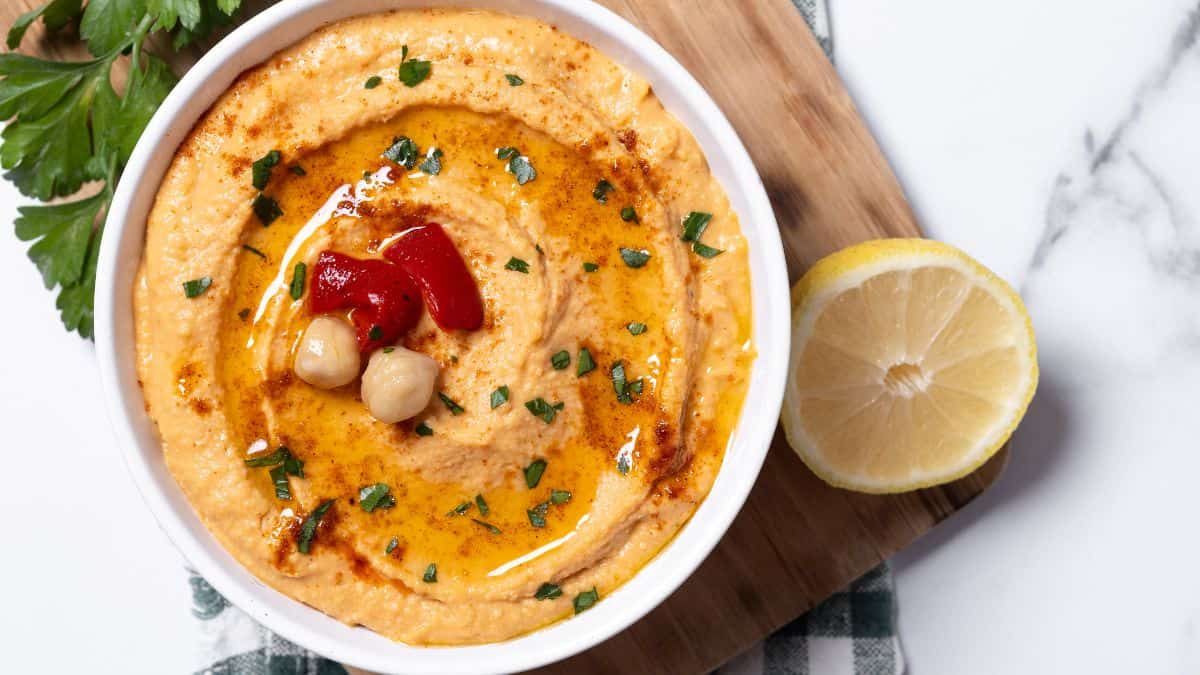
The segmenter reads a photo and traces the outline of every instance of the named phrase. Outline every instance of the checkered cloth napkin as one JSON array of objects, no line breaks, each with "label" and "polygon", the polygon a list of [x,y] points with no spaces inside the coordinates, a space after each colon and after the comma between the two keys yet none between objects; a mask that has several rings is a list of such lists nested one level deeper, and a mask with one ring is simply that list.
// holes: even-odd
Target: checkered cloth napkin
[{"label": "checkered cloth napkin", "polygon": [[[903,672],[903,662],[894,628],[894,594],[890,572],[884,564],[720,668],[715,675],[896,675]],[[200,623],[201,638],[197,655],[197,675],[349,675],[343,666],[301,648],[268,631],[227,601],[202,578],[194,574],[190,575],[194,604],[193,614]],[[825,0],[792,0],[827,53],[832,56],[831,36]]]}]

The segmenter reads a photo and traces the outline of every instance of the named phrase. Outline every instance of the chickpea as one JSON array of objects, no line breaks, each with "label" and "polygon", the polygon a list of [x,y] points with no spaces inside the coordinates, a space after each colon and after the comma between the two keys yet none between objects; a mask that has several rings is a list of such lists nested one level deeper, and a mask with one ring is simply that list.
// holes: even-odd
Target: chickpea
[{"label": "chickpea", "polygon": [[304,332],[294,363],[294,372],[302,380],[321,389],[335,388],[352,382],[359,374],[361,360],[354,329],[346,321],[329,316],[318,316],[312,320]]},{"label": "chickpea", "polygon": [[371,356],[362,378],[361,396],[372,416],[385,423],[394,423],[413,417],[423,410],[430,402],[439,370],[438,363],[426,355],[397,346],[378,350]]}]

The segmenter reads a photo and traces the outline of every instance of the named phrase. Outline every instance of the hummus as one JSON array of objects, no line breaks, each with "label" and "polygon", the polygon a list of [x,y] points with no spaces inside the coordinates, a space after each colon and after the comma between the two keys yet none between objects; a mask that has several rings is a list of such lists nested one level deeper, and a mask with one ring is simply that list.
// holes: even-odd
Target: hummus
[{"label": "hummus", "polygon": [[[746,246],[736,218],[693,137],[662,105],[645,81],[580,41],[536,20],[485,12],[441,10],[372,15],[329,25],[241,76],[180,144],[151,211],[134,300],[139,374],[169,470],[212,535],[261,581],[334,617],[411,644],[483,643],[511,638],[581,611],[629,579],[672,538],[710,491],[742,404],[754,355]],[[312,318],[296,268],[328,250],[371,259],[414,220],[440,222],[477,282],[485,313],[479,331],[443,331],[425,314],[399,343],[438,362],[437,397],[413,420],[386,425],[367,414],[357,384],[322,391],[292,376],[295,348]],[[413,140],[425,160],[440,151],[438,167],[410,168],[382,155],[400,136]],[[298,473],[246,465],[281,445],[304,464]],[[712,215],[698,247],[680,237],[691,212]],[[411,85],[396,74],[403,62],[429,62],[429,76]],[[361,489],[383,483],[389,495],[368,513]],[[256,188],[253,163],[277,150],[279,160]],[[514,148],[537,174],[510,170],[502,148]]]}]

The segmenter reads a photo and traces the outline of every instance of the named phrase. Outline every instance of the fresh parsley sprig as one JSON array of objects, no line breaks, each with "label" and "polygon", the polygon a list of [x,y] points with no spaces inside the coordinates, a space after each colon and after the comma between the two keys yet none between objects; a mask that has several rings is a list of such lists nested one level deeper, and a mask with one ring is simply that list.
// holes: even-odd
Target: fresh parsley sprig
[{"label": "fresh parsley sprig", "polygon": [[[97,259],[103,224],[118,179],[140,134],[177,79],[165,61],[145,49],[149,35],[161,31],[171,34],[176,49],[207,36],[214,28],[228,23],[242,0],[78,0],[53,0],[19,17],[7,33],[7,48],[16,50],[29,27],[40,18],[48,31],[56,31],[77,22],[80,35],[93,59],[63,63],[15,53],[0,53],[0,120],[9,122],[0,135],[0,168],[21,193],[44,202],[74,195],[86,187],[90,195],[73,201],[19,208],[15,226],[18,239],[33,242],[27,254],[41,272],[46,289],[59,289],[56,305],[66,328],[90,339],[93,333],[93,300]],[[113,67],[127,60],[130,72],[121,94],[112,85]]]}]

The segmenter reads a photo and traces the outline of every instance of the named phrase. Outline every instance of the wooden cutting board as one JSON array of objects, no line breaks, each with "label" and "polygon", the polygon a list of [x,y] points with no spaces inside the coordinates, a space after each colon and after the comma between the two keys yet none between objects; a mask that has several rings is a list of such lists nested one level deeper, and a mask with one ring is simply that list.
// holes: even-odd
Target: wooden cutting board
[{"label": "wooden cutting board", "polygon": [[[922,233],[900,187],[832,67],[790,0],[599,0],[652,35],[699,79],[731,120],[752,154],[776,211],[793,281],[820,257],[857,241],[888,236],[918,236]],[[761,475],[743,511],[710,557],[676,593],[640,622],[596,648],[545,670],[566,673],[698,673],[710,670],[798,616],[908,544],[975,498],[997,478],[1007,460],[1007,448],[970,476],[944,486],[896,496],[871,496],[830,488],[807,470],[778,432]],[[37,28],[25,39],[24,50],[63,57],[61,42],[45,41]],[[40,0],[2,0],[0,22],[3,27]],[[198,52],[189,50],[171,59],[178,73],[193,64]]]}]

